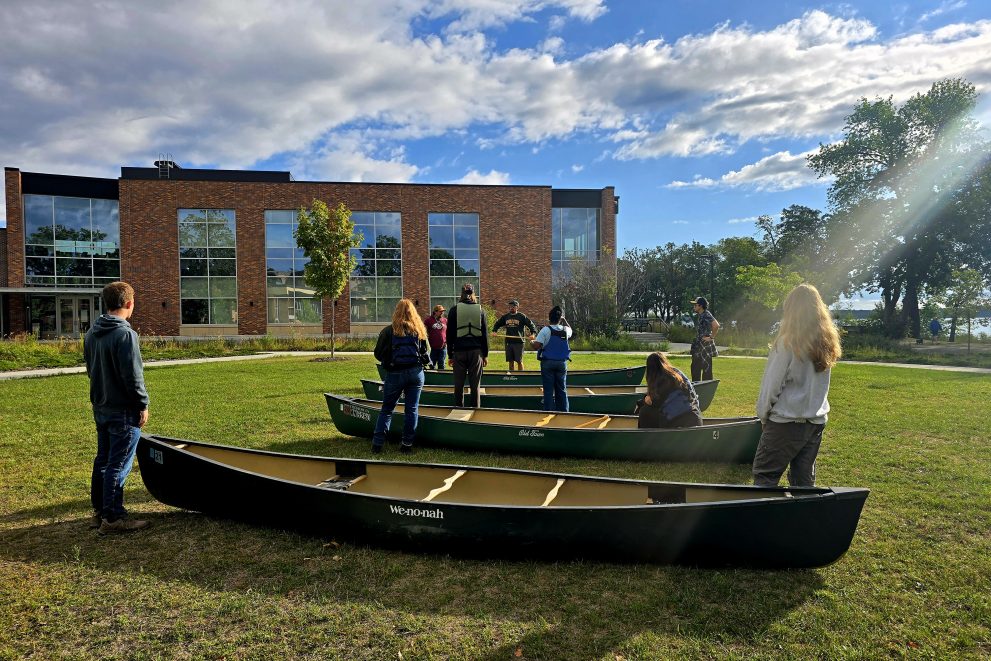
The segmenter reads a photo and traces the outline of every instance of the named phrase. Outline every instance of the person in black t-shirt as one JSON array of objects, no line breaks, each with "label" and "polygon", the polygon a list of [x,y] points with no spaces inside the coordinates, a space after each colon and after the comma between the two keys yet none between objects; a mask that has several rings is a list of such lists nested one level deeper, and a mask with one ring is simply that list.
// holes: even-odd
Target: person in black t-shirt
[{"label": "person in black t-shirt", "polygon": [[510,371],[514,371],[514,364],[519,371],[523,371],[524,333],[528,330],[531,337],[537,332],[535,324],[524,314],[519,311],[519,302],[515,298],[509,301],[510,310],[497,320],[493,328],[492,335],[498,335],[499,329],[505,327],[505,354]]}]

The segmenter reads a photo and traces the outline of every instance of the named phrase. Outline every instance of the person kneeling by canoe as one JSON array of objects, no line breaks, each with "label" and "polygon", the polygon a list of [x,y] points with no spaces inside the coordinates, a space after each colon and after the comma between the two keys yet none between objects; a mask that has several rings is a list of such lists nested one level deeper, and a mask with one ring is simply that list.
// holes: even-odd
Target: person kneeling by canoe
[{"label": "person kneeling by canoe", "polygon": [[647,356],[646,373],[647,395],[637,403],[638,428],[672,428],[702,426],[702,419],[697,395],[691,382],[686,375],[669,363],[663,353],[655,352]]},{"label": "person kneeling by canoe", "polygon": [[426,329],[411,299],[400,299],[395,308],[391,325],[383,328],[379,335],[374,352],[375,358],[379,360],[386,370],[382,405],[373,435],[372,453],[381,453],[390,427],[392,415],[400,397],[404,395],[404,428],[400,451],[408,454],[412,450],[418,418],[418,404],[425,379],[423,369],[429,362]]}]

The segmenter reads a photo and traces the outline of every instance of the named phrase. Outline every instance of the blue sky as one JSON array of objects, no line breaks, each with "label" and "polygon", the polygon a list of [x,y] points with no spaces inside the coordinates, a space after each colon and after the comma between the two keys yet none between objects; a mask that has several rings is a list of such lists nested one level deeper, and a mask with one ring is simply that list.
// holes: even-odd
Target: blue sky
[{"label": "blue sky", "polygon": [[547,184],[561,188],[615,186],[622,203],[617,229],[620,249],[754,234],[753,219],[795,203],[824,209],[827,183],[813,179],[804,164],[804,154],[839,136],[845,116],[860,97],[892,96],[899,103],[943,77],[964,76],[981,91],[980,119],[991,125],[991,6],[972,0],[819,3],[580,0],[377,0],[321,2],[317,0],[178,0],[157,4],[107,0],[93,8],[89,3],[15,0],[0,6],[0,162],[23,170],[116,177],[121,165],[150,165],[160,152],[169,152],[185,167],[289,169],[300,180]]}]

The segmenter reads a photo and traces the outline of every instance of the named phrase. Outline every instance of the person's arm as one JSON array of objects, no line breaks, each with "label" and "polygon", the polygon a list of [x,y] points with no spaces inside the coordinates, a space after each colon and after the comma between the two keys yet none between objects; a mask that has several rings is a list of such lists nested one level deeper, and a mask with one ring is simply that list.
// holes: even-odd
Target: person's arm
[{"label": "person's arm", "polygon": [[549,327],[545,326],[538,332],[535,338],[531,343],[532,347],[536,349],[541,349],[544,345],[548,338],[549,334]]},{"label": "person's arm", "polygon": [[143,365],[138,337],[134,331],[128,331],[117,344],[117,362],[121,378],[125,386],[130,392],[138,405],[141,412],[139,427],[143,427],[148,418],[149,397],[145,386],[143,374]]},{"label": "person's arm", "polygon": [[531,335],[535,335],[538,331],[533,321],[528,317],[524,315],[525,319],[524,325],[530,331]]},{"label": "person's arm", "polygon": [[[492,332],[493,336],[498,333],[496,332],[506,324],[506,315],[502,315],[496,322],[493,327]],[[485,324],[482,325],[485,326]]]},{"label": "person's arm", "polygon": [[775,347],[770,350],[766,367],[762,378],[760,390],[756,406],[756,414],[763,424],[767,422],[772,408],[783,389],[792,353],[787,350],[779,350]]},{"label": "person's arm", "polygon": [[391,358],[391,325],[380,331],[374,351],[374,355],[377,360],[384,365],[388,364]]},{"label": "person's arm", "polygon": [[714,317],[711,323],[711,329],[710,334],[713,338],[719,329],[721,327],[718,321]]},{"label": "person's arm", "polygon": [[[483,366],[487,366],[487,358],[489,351],[489,341],[488,334],[484,333],[481,336],[481,356],[483,360]],[[482,328],[487,328],[487,319],[483,310],[481,313],[481,322]]]}]

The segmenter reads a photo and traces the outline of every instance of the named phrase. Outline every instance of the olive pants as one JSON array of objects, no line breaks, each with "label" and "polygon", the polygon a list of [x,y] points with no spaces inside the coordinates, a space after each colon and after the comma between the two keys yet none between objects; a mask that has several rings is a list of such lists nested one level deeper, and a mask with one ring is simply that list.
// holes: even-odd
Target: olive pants
[{"label": "olive pants", "polygon": [[777,486],[781,476],[786,468],[789,468],[789,484],[794,487],[799,486],[815,486],[815,461],[821,442],[825,424],[806,422],[777,423],[769,420],[765,423],[753,463],[752,471],[755,486]]}]

